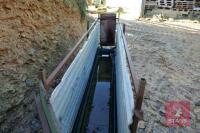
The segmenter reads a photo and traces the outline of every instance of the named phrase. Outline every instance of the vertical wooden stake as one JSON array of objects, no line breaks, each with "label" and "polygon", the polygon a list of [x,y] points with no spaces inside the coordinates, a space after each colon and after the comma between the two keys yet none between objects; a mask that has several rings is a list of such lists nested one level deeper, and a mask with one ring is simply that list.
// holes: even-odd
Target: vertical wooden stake
[{"label": "vertical wooden stake", "polygon": [[141,110],[143,99],[144,93],[146,82],[146,80],[142,78],[141,80],[140,80],[138,93],[136,93],[136,97],[135,108],[133,118],[133,122],[131,126],[131,133],[135,133],[137,132],[137,128],[139,120],[142,120],[143,118],[143,111]]},{"label": "vertical wooden stake", "polygon": [[[90,25],[88,19],[87,22],[87,32],[89,29]],[[87,39],[89,36],[89,32],[87,35]]]},{"label": "vertical wooden stake", "polygon": [[39,72],[39,79],[41,79],[45,89],[46,89],[46,92],[48,90],[48,86],[46,80],[46,73],[45,69],[41,69]]},{"label": "vertical wooden stake", "polygon": [[144,93],[146,82],[147,81],[143,78],[140,80],[138,93],[136,95],[136,103],[135,108],[136,110],[140,110],[142,106],[143,99]]},{"label": "vertical wooden stake", "polygon": [[123,32],[125,35],[125,29],[126,25],[124,23],[123,25]]}]

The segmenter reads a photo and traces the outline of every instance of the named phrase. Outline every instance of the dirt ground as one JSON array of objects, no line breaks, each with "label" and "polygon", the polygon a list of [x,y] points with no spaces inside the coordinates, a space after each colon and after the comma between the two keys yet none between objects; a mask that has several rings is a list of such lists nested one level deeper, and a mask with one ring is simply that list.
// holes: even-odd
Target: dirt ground
[{"label": "dirt ground", "polygon": [[75,8],[65,4],[60,0],[50,0],[46,1],[40,0],[0,0],[0,133],[28,133],[40,131],[41,127],[35,110],[34,97],[34,92],[39,91],[38,73],[41,68],[46,69],[48,74],[49,74],[70,50],[78,39],[86,29],[85,23],[81,18],[80,12]]},{"label": "dirt ground", "polygon": [[[145,78],[147,82],[145,93],[143,106],[144,114],[144,127],[137,130],[140,133],[199,133],[200,131],[200,24],[195,22],[176,21],[172,22],[168,21],[164,22],[159,22],[142,20],[140,21],[125,21],[126,25],[126,36],[132,56],[135,72],[137,77],[141,78]],[[164,104],[171,100],[178,101],[185,100],[190,102],[191,121],[191,126],[185,127],[169,127],[162,125],[165,120],[165,113]]]}]

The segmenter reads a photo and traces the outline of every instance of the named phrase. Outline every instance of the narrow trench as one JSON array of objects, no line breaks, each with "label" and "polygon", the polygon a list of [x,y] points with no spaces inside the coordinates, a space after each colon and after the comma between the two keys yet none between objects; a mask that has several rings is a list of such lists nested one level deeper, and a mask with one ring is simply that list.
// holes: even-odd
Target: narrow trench
[{"label": "narrow trench", "polygon": [[77,117],[73,131],[73,133],[109,133],[113,132],[114,128],[115,120],[114,122],[115,106],[115,101],[114,97],[115,97],[114,75],[114,68],[113,59],[114,61],[113,55],[108,55],[110,56],[103,57],[98,54],[96,58],[95,65],[93,66],[93,70],[91,74],[91,77],[88,83],[85,94],[83,99],[82,104],[79,110],[79,113]]}]

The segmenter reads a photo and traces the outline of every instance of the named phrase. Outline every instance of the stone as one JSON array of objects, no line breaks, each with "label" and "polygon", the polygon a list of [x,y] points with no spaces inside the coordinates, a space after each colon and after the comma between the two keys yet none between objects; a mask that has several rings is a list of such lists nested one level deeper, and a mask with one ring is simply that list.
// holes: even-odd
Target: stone
[{"label": "stone", "polygon": [[7,93],[11,94],[15,94],[16,92],[16,90],[12,87],[10,87],[7,91]]},{"label": "stone", "polygon": [[164,116],[166,112],[165,111],[163,107],[162,106],[159,110],[159,114],[162,116]]},{"label": "stone", "polygon": [[197,120],[200,120],[200,108],[196,108],[198,109],[194,109],[194,112],[196,116]]},{"label": "stone", "polygon": [[33,56],[36,51],[36,49],[32,48],[29,50],[29,55],[32,56]]},{"label": "stone", "polygon": [[151,18],[145,18],[146,22],[147,21],[151,20]]},{"label": "stone", "polygon": [[200,100],[198,101],[196,101],[194,102],[195,106],[200,106]]},{"label": "stone", "polygon": [[142,120],[140,120],[138,124],[138,128],[143,129],[145,128],[145,122]]},{"label": "stone", "polygon": [[48,57],[44,56],[43,58],[44,60],[48,60]]},{"label": "stone", "polygon": [[34,119],[30,122],[30,126],[32,130],[33,131],[37,131],[41,128],[40,121],[36,119]]},{"label": "stone", "polygon": [[27,75],[24,74],[20,74],[21,80],[24,81],[27,79]]},{"label": "stone", "polygon": [[168,21],[173,22],[175,20],[173,18],[169,18]]},{"label": "stone", "polygon": [[59,42],[57,40],[53,40],[54,45],[55,44]]},{"label": "stone", "polygon": [[33,83],[31,79],[26,79],[28,80],[25,80],[26,85],[30,87],[33,86]]}]

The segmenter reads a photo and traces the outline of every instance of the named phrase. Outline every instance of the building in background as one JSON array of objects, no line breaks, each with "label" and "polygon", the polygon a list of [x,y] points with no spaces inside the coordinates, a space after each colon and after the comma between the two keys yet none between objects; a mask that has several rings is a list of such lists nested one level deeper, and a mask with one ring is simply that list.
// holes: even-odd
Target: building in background
[{"label": "building in background", "polygon": [[156,8],[165,9],[172,9],[178,11],[185,11],[200,10],[200,0],[146,0],[145,5],[145,9],[147,9],[151,10]]},{"label": "building in background", "polygon": [[126,13],[126,18],[132,19],[137,18],[138,18],[143,15],[143,4],[144,6],[143,1],[145,0],[106,0],[106,6],[111,7],[119,7],[123,8],[123,9]]},{"label": "building in background", "polygon": [[185,17],[194,18],[199,18],[200,20],[200,0],[146,0],[145,3],[145,16],[150,16],[158,14],[161,14],[166,17],[175,18],[181,18]]}]

